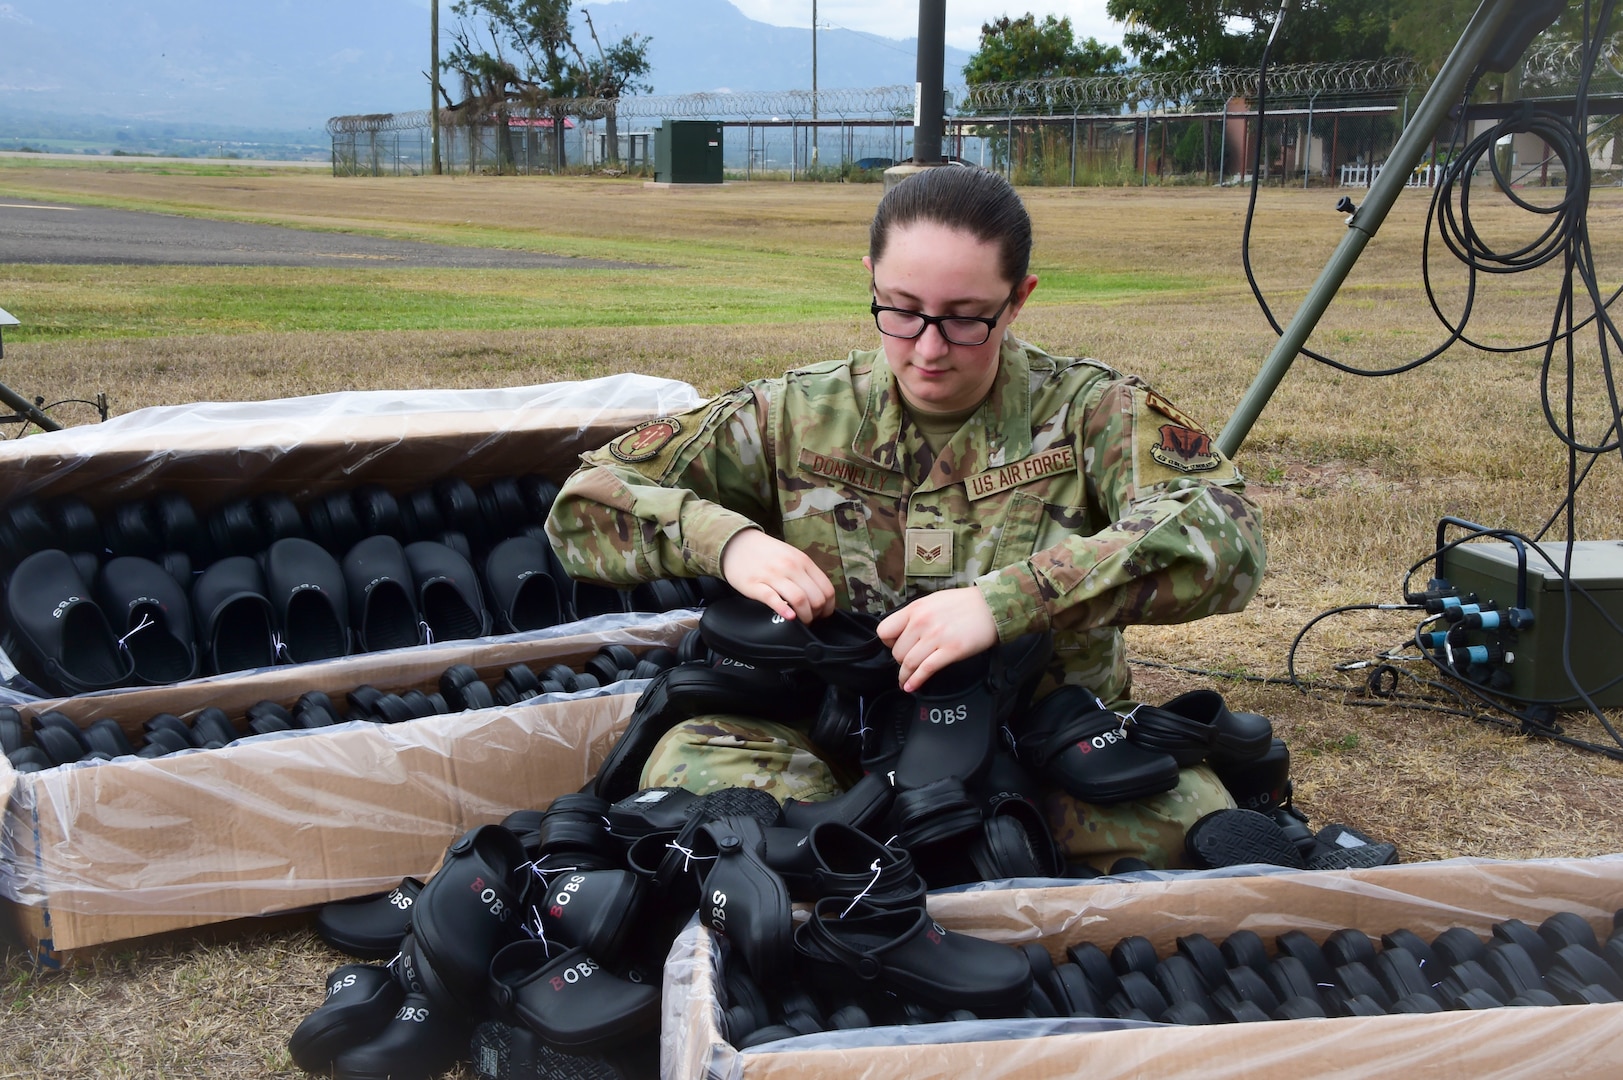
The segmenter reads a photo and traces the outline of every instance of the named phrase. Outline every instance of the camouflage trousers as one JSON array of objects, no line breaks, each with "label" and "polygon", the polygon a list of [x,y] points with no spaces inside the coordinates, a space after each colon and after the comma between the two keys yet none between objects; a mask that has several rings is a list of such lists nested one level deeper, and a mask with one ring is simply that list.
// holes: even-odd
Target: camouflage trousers
[{"label": "camouflage trousers", "polygon": [[1190,826],[1206,814],[1237,805],[1211,768],[1203,765],[1180,770],[1179,783],[1172,790],[1144,799],[1111,805],[1097,805],[1084,802],[1062,792],[1051,792],[1044,798],[1044,809],[1054,836],[1073,862],[1084,862],[1103,873],[1119,858],[1135,857],[1158,869],[1184,869],[1192,866],[1185,853],[1184,836]]},{"label": "camouflage trousers", "polygon": [[[805,734],[793,727],[730,714],[695,718],[676,725],[659,740],[643,770],[642,787],[681,787],[700,794],[726,787],[755,787],[769,792],[781,802],[791,799],[819,802],[845,790],[834,769],[822,759]],[[1150,798],[1109,806],[1088,804],[1057,791],[1047,795],[1043,804],[1055,836],[1071,861],[1084,862],[1104,872],[1118,858],[1136,857],[1157,868],[1187,868],[1183,839],[1188,827],[1205,814],[1236,804],[1208,766],[1183,769],[1176,788]]]},{"label": "camouflage trousers", "polygon": [[767,791],[781,803],[788,800],[819,801],[840,794],[844,789],[829,764],[820,757],[805,734],[794,728],[770,721],[735,715],[713,715],[686,720],[669,730],[655,746],[641,776],[642,787],[680,787],[701,794],[722,788],[752,787]]}]

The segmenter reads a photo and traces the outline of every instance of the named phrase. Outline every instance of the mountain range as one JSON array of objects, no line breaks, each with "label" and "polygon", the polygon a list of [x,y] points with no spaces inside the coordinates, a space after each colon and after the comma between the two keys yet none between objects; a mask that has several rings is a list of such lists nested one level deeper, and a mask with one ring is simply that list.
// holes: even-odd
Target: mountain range
[{"label": "mountain range", "polygon": [[[257,0],[252,5],[183,0],[0,0],[0,149],[30,139],[44,144],[70,130],[79,143],[94,144],[109,133],[126,132],[124,142],[145,147],[161,132],[205,143],[236,141],[228,135],[282,133],[292,142],[322,145],[321,126],[334,115],[414,110],[428,107],[430,13],[426,0]],[[622,0],[587,5],[604,44],[631,33],[648,36],[653,92],[662,95],[702,91],[809,89],[811,82],[811,31],[754,22],[726,0]],[[818,33],[818,85],[824,89],[913,83],[917,42],[830,28]],[[949,47],[944,58],[948,82],[954,82],[970,54]],[[448,2],[441,2],[442,53],[454,21]],[[577,2],[578,43],[591,55]]]}]

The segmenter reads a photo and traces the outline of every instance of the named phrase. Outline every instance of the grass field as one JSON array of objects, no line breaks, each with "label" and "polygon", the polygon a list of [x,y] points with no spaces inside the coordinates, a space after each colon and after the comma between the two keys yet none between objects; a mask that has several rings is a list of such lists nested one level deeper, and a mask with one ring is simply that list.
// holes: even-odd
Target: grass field
[{"label": "grass field", "polygon": [[[408,271],[368,265],[342,270],[0,266],[0,303],[25,324],[7,337],[3,381],[53,399],[107,392],[116,411],[204,399],[266,398],[343,389],[513,385],[636,371],[688,380],[705,392],[875,343],[860,258],[876,185],[740,184],[714,190],[652,190],[620,181],[474,178],[360,179],[119,165],[52,168],[0,162],[0,198],[34,197],[452,243],[494,245],[635,262],[645,270]],[[1322,622],[1302,645],[1297,669],[1324,688],[1308,696],[1280,683],[1290,640],[1313,615],[1333,605],[1397,601],[1401,573],[1428,552],[1441,514],[1534,533],[1561,503],[1568,461],[1542,416],[1538,355],[1498,355],[1463,346],[1413,373],[1363,379],[1299,360],[1238,455],[1268,526],[1269,576],[1247,612],[1187,626],[1132,630],[1136,657],[1209,674],[1143,666],[1134,671],[1141,697],[1154,701],[1195,686],[1218,685],[1234,705],[1268,714],[1291,747],[1299,804],[1317,825],[1342,820],[1399,845],[1406,859],[1587,855],[1623,850],[1623,764],[1444,713],[1372,706],[1359,672],[1334,670],[1402,641],[1413,614],[1350,615]],[[1232,411],[1274,340],[1240,276],[1243,193],[1199,190],[1035,189],[1025,192],[1037,227],[1038,291],[1016,329],[1055,352],[1091,355],[1138,374],[1216,430]],[[284,1044],[338,958],[304,930],[283,930],[214,947],[167,945],[109,951],[65,975],[36,977],[11,955],[0,992],[1,1075],[293,1075]],[[1425,303],[1419,266],[1426,193],[1406,192],[1311,343],[1361,367],[1387,366],[1423,352],[1445,335]],[[1252,247],[1260,282],[1283,320],[1345,231],[1331,191],[1265,191]],[[1499,348],[1547,334],[1557,278],[1548,270],[1480,284],[1472,336]],[[1615,455],[1599,464],[1578,495],[1579,537],[1623,538],[1623,478]],[[1590,229],[1606,284],[1617,287],[1623,251],[1623,190],[1594,193]],[[1609,418],[1590,340],[1581,345],[1576,411],[1593,437]],[[1502,247],[1543,227],[1484,196],[1476,221]],[[1439,303],[1457,313],[1464,275],[1452,261],[1436,262]],[[1594,720],[1572,716],[1570,733],[1606,740]]]}]

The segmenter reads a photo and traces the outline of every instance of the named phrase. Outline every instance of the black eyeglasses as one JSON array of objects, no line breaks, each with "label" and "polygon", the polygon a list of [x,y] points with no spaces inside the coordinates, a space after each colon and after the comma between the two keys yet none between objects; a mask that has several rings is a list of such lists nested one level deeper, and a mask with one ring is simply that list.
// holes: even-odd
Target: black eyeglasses
[{"label": "black eyeglasses", "polygon": [[871,312],[881,333],[891,337],[910,340],[919,338],[928,326],[934,324],[947,342],[962,346],[978,346],[988,341],[1000,318],[1019,290],[1017,285],[992,317],[950,316],[931,316],[920,312],[878,304],[876,297],[871,304]]}]

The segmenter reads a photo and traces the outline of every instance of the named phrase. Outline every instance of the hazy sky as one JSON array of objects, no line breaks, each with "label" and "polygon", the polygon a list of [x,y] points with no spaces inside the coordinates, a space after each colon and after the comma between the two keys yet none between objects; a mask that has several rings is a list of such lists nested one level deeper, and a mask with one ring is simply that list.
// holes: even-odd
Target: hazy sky
[{"label": "hazy sky", "polygon": [[[1031,11],[1040,18],[1045,15],[1068,16],[1079,40],[1092,36],[1105,43],[1119,45],[1122,27],[1107,17],[1105,0],[1014,0],[946,0],[946,43],[972,52],[978,45],[980,25],[1003,15],[1019,16]],[[918,0],[817,0],[817,17],[820,25],[829,25],[896,38],[915,37],[918,23]],[[812,0],[732,0],[736,7],[752,19],[783,26],[810,27]]]}]

